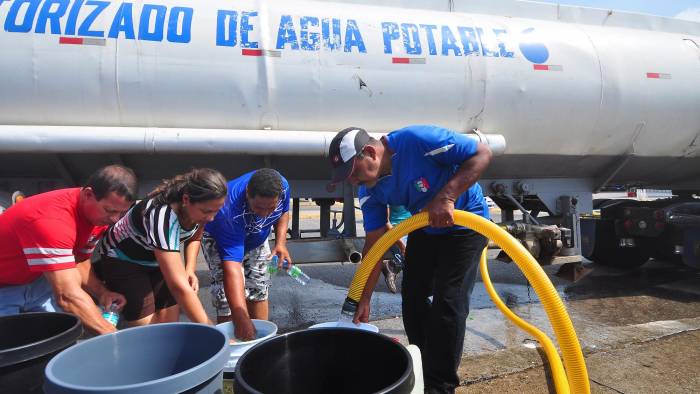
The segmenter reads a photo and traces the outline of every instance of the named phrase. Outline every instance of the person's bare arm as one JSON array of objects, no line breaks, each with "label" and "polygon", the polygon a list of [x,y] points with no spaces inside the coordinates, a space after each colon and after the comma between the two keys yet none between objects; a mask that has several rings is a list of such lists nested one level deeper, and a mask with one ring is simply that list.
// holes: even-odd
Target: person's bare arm
[{"label": "person's bare arm", "polygon": [[203,231],[203,225],[192,238],[185,243],[184,253],[185,259],[185,269],[188,282],[191,288],[197,293],[199,289],[198,279],[196,275],[196,269],[197,259],[201,245],[201,238]]},{"label": "person's bare arm", "polygon": [[170,291],[182,309],[191,321],[197,323],[212,324],[207,315],[199,299],[187,280],[186,271],[179,252],[171,251],[164,251],[156,249],[154,253],[160,267],[162,273]]},{"label": "person's bare arm", "polygon": [[91,260],[88,259],[77,264],[77,270],[80,272],[82,288],[98,300],[100,305],[108,309],[112,304],[116,304],[117,309],[121,311],[126,303],[125,297],[119,293],[113,292],[106,288],[96,275],[93,268]]},{"label": "person's bare arm", "polygon": [[290,264],[285,268],[289,269],[292,264],[292,260],[286,245],[287,243],[286,237],[288,228],[289,216],[289,212],[285,212],[279,219],[275,225],[275,246],[271,252],[270,258],[275,255],[279,257],[278,261],[279,267],[282,268],[282,265],[285,260]]},{"label": "person's bare arm", "polygon": [[[357,310],[353,318],[354,323],[366,322],[369,320],[370,310],[370,303],[372,295],[380,276],[382,257],[376,263],[369,276],[360,299]],[[362,255],[365,256],[376,242],[392,227],[388,223],[383,227],[366,233]]]},{"label": "person's bare arm", "polygon": [[81,272],[76,268],[70,268],[61,270],[44,272],[44,275],[50,283],[58,306],[67,312],[78,316],[86,328],[99,334],[113,333],[117,329],[103,318],[98,307],[88,293],[83,290]]},{"label": "person's bare arm", "polygon": [[224,291],[231,311],[231,316],[235,329],[234,333],[237,338],[243,340],[250,340],[255,339],[256,335],[255,328],[248,312],[244,286],[245,280],[241,263],[234,261],[222,261]]},{"label": "person's bare arm", "polygon": [[428,211],[430,226],[438,228],[443,227],[450,227],[454,225],[454,203],[463,193],[477,181],[490,162],[492,155],[490,148],[482,143],[478,143],[476,154],[461,164],[461,166],[455,174],[425,207],[422,211]]}]

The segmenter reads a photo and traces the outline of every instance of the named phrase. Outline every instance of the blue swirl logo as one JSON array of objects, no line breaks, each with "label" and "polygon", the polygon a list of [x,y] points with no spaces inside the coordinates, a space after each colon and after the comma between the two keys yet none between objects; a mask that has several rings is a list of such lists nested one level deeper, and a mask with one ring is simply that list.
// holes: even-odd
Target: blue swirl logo
[{"label": "blue swirl logo", "polygon": [[534,28],[529,28],[522,31],[519,47],[524,57],[532,63],[539,64],[545,63],[549,57],[549,52],[546,46],[539,40],[537,35],[534,31]]}]

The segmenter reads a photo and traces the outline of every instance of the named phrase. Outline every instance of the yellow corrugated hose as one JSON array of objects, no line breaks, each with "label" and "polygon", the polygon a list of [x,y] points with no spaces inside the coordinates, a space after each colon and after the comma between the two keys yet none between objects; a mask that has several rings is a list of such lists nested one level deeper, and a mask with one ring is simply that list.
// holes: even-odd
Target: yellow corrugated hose
[{"label": "yellow corrugated hose", "polygon": [[490,297],[499,310],[510,320],[522,329],[537,339],[542,346],[549,362],[555,387],[556,392],[560,394],[570,393],[570,389],[562,363],[558,353],[554,345],[548,336],[538,329],[522,319],[510,310],[502,301],[495,290],[489,277],[487,263],[487,248],[482,253],[480,264],[480,269],[483,283]]},{"label": "yellow corrugated hose", "polygon": [[[455,211],[454,216],[455,224],[470,228],[492,240],[508,254],[523,272],[537,294],[550,321],[562,354],[566,371],[565,375],[555,348],[545,335],[510,312],[505,315],[540,341],[550,362],[557,393],[590,393],[590,385],[584,358],[573,325],[559,296],[539,264],[519,242],[499,226],[480,216],[465,211]],[[357,305],[372,269],[390,246],[403,236],[417,229],[428,226],[428,214],[424,212],[405,220],[383,235],[372,247],[359,265],[352,280],[346,303]],[[531,327],[534,331],[524,328]]]}]

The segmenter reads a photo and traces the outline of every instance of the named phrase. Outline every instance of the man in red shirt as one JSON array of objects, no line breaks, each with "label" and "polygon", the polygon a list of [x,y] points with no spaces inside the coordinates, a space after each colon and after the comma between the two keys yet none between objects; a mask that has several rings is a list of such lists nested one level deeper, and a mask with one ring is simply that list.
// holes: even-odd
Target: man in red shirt
[{"label": "man in red shirt", "polygon": [[29,197],[11,207],[0,215],[0,316],[26,312],[63,310],[77,315],[88,329],[101,334],[116,331],[102,316],[90,293],[106,308],[116,303],[119,309],[126,303],[124,297],[120,294],[109,291],[95,275],[91,266],[90,258],[95,246],[108,226],[116,222],[128,209],[137,196],[137,182],[133,171],[123,166],[112,165],[100,169],[91,176],[84,187],[56,190]]}]

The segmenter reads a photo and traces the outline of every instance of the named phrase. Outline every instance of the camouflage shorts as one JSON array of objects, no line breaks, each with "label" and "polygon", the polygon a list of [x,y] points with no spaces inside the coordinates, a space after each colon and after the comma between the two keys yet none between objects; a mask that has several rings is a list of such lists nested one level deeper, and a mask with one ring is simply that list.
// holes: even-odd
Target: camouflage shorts
[{"label": "camouflage shorts", "polygon": [[[263,244],[256,248],[247,252],[243,258],[242,267],[244,275],[245,289],[245,296],[247,301],[262,301],[267,300],[270,280],[270,276],[267,269],[268,258],[270,254],[269,242],[266,240]],[[208,265],[211,283],[210,292],[211,290],[212,303],[217,312],[217,316],[229,316],[231,312],[225,294],[223,282],[223,270],[222,263],[215,240],[209,234],[204,233],[201,243],[203,254]]]}]

